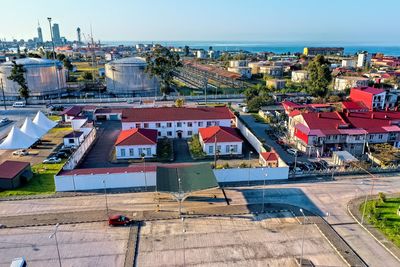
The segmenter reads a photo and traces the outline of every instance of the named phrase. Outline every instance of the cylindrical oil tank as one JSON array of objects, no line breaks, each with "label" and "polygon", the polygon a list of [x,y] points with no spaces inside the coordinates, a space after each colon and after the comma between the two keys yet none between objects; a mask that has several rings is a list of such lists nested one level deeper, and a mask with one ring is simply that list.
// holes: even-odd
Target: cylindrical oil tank
[{"label": "cylindrical oil tank", "polygon": [[107,91],[118,96],[153,96],[158,93],[159,87],[159,83],[155,77],[150,77],[149,73],[145,73],[145,68],[147,64],[144,58],[136,57],[128,57],[108,62],[110,63],[105,64],[105,72],[107,87]]},{"label": "cylindrical oil tank", "polygon": [[21,58],[15,60],[5,62],[0,65],[0,78],[3,82],[5,97],[8,99],[15,99],[19,97],[19,90],[20,86],[15,82],[8,79],[11,73],[13,66],[13,61],[17,64],[23,65],[25,70],[24,74],[31,98],[40,98],[48,96],[56,96],[66,88],[66,73],[61,62],[47,59],[31,58]]}]

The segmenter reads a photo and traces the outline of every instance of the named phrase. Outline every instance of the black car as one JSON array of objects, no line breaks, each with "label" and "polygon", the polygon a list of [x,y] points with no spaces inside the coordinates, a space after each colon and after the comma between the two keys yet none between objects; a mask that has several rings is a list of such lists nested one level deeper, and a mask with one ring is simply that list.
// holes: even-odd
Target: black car
[{"label": "black car", "polygon": [[71,148],[63,148],[57,151],[60,152],[68,154],[71,154],[75,151]]},{"label": "black car", "polygon": [[57,152],[55,155],[55,157],[65,159],[69,157],[69,154],[68,154],[64,152]]}]

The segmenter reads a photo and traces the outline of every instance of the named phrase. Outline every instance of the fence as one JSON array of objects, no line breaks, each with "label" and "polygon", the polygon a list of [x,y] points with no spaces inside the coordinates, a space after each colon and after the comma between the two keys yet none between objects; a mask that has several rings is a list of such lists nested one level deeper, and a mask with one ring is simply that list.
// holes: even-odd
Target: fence
[{"label": "fence", "polygon": [[84,140],[78,148],[71,156],[68,160],[63,166],[63,170],[71,170],[75,168],[79,163],[82,159],[85,154],[91,146],[93,142],[94,142],[96,138],[97,131],[94,127],[90,132],[85,138]]},{"label": "fence", "polygon": [[253,147],[258,153],[265,152],[266,152],[266,150],[263,145],[263,144],[256,136],[256,135],[251,132],[249,128],[248,129],[244,122],[241,121],[240,118],[236,117],[236,126],[240,131],[242,134]]}]

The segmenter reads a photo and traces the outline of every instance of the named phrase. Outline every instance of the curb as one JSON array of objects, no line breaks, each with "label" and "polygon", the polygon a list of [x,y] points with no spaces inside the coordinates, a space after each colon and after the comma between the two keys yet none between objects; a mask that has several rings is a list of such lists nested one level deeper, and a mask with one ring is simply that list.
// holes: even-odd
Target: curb
[{"label": "curb", "polygon": [[350,201],[347,205],[347,210],[350,215],[357,223],[360,226],[371,236],[386,250],[398,261],[400,262],[400,258],[396,255],[384,244],[374,235],[363,225],[362,225],[356,217],[351,211],[349,203],[352,201]]}]

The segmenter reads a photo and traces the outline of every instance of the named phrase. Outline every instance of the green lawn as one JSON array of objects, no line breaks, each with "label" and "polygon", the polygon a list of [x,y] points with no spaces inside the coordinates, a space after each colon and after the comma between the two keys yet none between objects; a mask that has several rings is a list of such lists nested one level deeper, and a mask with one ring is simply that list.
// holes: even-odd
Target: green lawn
[{"label": "green lawn", "polygon": [[47,116],[50,120],[55,121],[56,121],[56,122],[61,120],[61,116],[55,115],[49,115],[51,116]]},{"label": "green lawn", "polygon": [[[381,197],[379,200],[372,200],[367,202],[365,217],[368,221],[378,229],[390,240],[396,245],[400,248],[400,216],[397,215],[397,210],[400,206],[400,198],[388,198],[383,201]],[[364,209],[364,202],[360,207],[360,212],[362,213]]]},{"label": "green lawn", "polygon": [[15,196],[29,195],[48,194],[55,194],[54,176],[62,167],[64,163],[60,163],[58,164],[39,164],[32,166],[32,170],[34,174],[33,178],[25,185],[19,188],[12,190],[8,190],[0,192],[0,197]]}]

